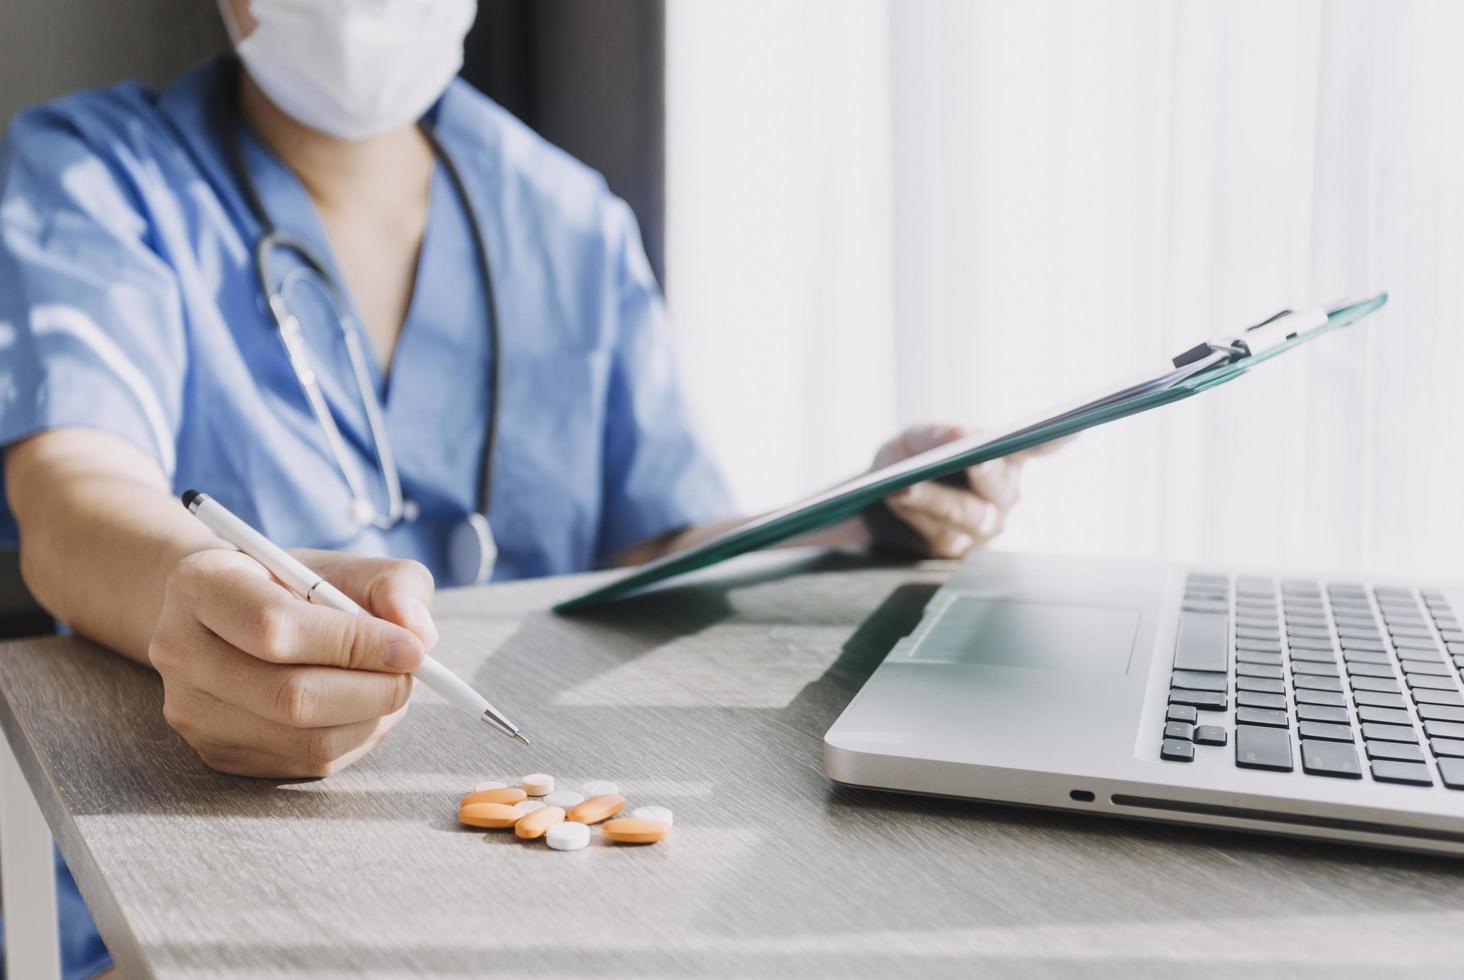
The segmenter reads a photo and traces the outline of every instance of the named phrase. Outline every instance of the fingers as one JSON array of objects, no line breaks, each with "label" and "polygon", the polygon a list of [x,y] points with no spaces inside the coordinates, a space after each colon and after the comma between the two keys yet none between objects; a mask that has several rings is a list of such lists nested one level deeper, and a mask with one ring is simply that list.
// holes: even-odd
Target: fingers
[{"label": "fingers", "polygon": [[305,664],[400,673],[420,667],[424,652],[419,638],[400,626],[372,616],[347,613],[303,601],[275,582],[260,565],[237,552],[218,550],[197,553],[182,561],[169,581],[168,595],[185,604],[193,617],[227,643],[263,661],[284,664]]},{"label": "fingers", "polygon": [[365,557],[336,552],[296,549],[293,554],[374,615],[399,625],[416,634],[426,650],[434,647],[438,639],[438,632],[430,612],[435,586],[431,572],[419,562],[398,559]]},{"label": "fingers", "polygon": [[878,469],[909,458],[970,434],[967,430],[957,426],[943,425],[919,425],[908,428],[880,448],[876,455],[873,466]]},{"label": "fingers", "polygon": [[216,770],[237,775],[280,778],[323,777],[343,769],[374,747],[403,716],[405,708],[386,716],[352,724],[312,728],[296,728],[266,720],[190,687],[181,686],[176,690],[165,688],[164,714],[167,721],[194,746],[205,763]]},{"label": "fingers", "polygon": [[966,469],[968,484],[976,495],[1004,509],[1011,508],[1019,498],[1019,488],[1022,465],[1020,460],[1011,457],[991,460]]},{"label": "fingers", "polygon": [[367,721],[397,712],[407,704],[413,689],[409,675],[313,666],[273,664],[242,653],[199,625],[190,634],[163,643],[165,664],[155,664],[161,671],[166,667],[169,681],[184,683],[218,700],[266,720],[296,728],[329,727]]},{"label": "fingers", "polygon": [[1004,525],[1004,516],[1000,507],[967,491],[935,483],[925,483],[915,485],[888,498],[889,507],[925,539],[933,557],[958,558],[997,535]]}]

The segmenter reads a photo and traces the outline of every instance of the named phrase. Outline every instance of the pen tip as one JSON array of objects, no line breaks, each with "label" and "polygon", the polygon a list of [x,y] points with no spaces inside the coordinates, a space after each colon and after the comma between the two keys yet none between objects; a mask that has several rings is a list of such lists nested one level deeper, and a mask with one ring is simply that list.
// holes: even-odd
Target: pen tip
[{"label": "pen tip", "polygon": [[512,736],[512,737],[528,747],[531,743],[526,737],[516,731]]}]

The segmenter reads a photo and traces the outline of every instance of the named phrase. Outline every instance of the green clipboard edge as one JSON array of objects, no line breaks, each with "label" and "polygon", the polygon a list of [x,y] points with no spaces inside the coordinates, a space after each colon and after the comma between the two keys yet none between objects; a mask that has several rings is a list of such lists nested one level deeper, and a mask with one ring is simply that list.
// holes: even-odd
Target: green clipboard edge
[{"label": "green clipboard edge", "polygon": [[1329,310],[1326,323],[1261,352],[1213,365],[1168,387],[1102,406],[1088,413],[1061,416],[1051,424],[1027,427],[926,466],[910,469],[816,504],[794,506],[751,521],[695,548],[640,566],[602,586],[553,606],[556,613],[571,613],[636,593],[651,585],[787,539],[853,515],[906,486],[938,478],[1102,424],[1175,402],[1237,378],[1257,365],[1324,334],[1350,324],[1382,307],[1387,301],[1387,293]]}]

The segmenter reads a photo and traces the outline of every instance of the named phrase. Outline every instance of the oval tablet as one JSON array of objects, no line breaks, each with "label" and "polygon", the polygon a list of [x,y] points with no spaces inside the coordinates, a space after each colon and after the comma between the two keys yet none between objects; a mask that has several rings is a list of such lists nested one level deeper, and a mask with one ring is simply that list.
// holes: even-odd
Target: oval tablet
[{"label": "oval tablet", "polygon": [[460,809],[458,818],[460,823],[473,827],[491,829],[505,829],[513,826],[521,816],[512,805],[488,802],[464,804]]},{"label": "oval tablet", "polygon": [[617,784],[611,781],[598,780],[585,783],[581,788],[586,797],[590,798],[614,795],[618,795],[620,790]]},{"label": "oval tablet", "polygon": [[561,822],[548,830],[545,836],[546,845],[551,849],[565,851],[570,851],[583,848],[588,845],[591,836],[589,827],[581,823],[567,822]]},{"label": "oval tablet", "polygon": [[603,825],[603,834],[606,839],[619,843],[646,844],[659,842],[671,834],[671,826],[659,821],[631,817],[611,820]]},{"label": "oval tablet", "polygon": [[562,807],[567,809],[584,801],[586,797],[580,793],[568,790],[559,790],[548,794],[543,798],[545,803],[549,805]]},{"label": "oval tablet", "polygon": [[545,774],[532,774],[522,777],[520,785],[529,796],[543,796],[553,792],[555,782],[553,776]]},{"label": "oval tablet", "polygon": [[545,835],[550,829],[564,822],[565,812],[562,808],[554,806],[544,806],[520,818],[514,826],[514,833],[519,839],[532,840]]},{"label": "oval tablet", "polygon": [[522,789],[515,787],[501,787],[492,789],[477,791],[463,798],[460,804],[464,806],[472,804],[484,803],[515,804],[526,799],[527,795]]},{"label": "oval tablet", "polygon": [[620,795],[604,795],[589,799],[573,807],[568,814],[568,820],[584,824],[593,824],[607,819],[622,811],[627,801]]},{"label": "oval tablet", "polygon": [[630,812],[630,817],[651,820],[666,824],[669,828],[674,823],[672,811],[665,807],[652,805],[639,807]]}]

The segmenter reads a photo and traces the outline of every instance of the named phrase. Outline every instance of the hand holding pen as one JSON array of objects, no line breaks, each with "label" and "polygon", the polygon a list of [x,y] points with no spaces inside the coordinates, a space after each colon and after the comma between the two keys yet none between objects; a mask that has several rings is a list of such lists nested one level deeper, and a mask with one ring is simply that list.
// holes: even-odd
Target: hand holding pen
[{"label": "hand holding pen", "polygon": [[[401,717],[412,689],[409,672],[481,717],[487,702],[425,654],[437,639],[430,611],[432,578],[418,563],[323,552],[296,553],[374,614],[366,616],[321,604],[328,597],[357,610],[358,606],[322,578],[311,603],[302,600],[306,592],[284,567],[272,574],[259,559],[217,548],[185,558],[168,581],[162,610],[149,654],[165,685],[164,715],[214,769],[242,775],[285,777],[326,775],[345,767],[371,749]],[[280,551],[295,572],[306,569],[298,559]],[[204,522],[219,534],[219,513]],[[214,501],[212,507],[248,528]],[[237,533],[220,534],[237,546]]]}]

